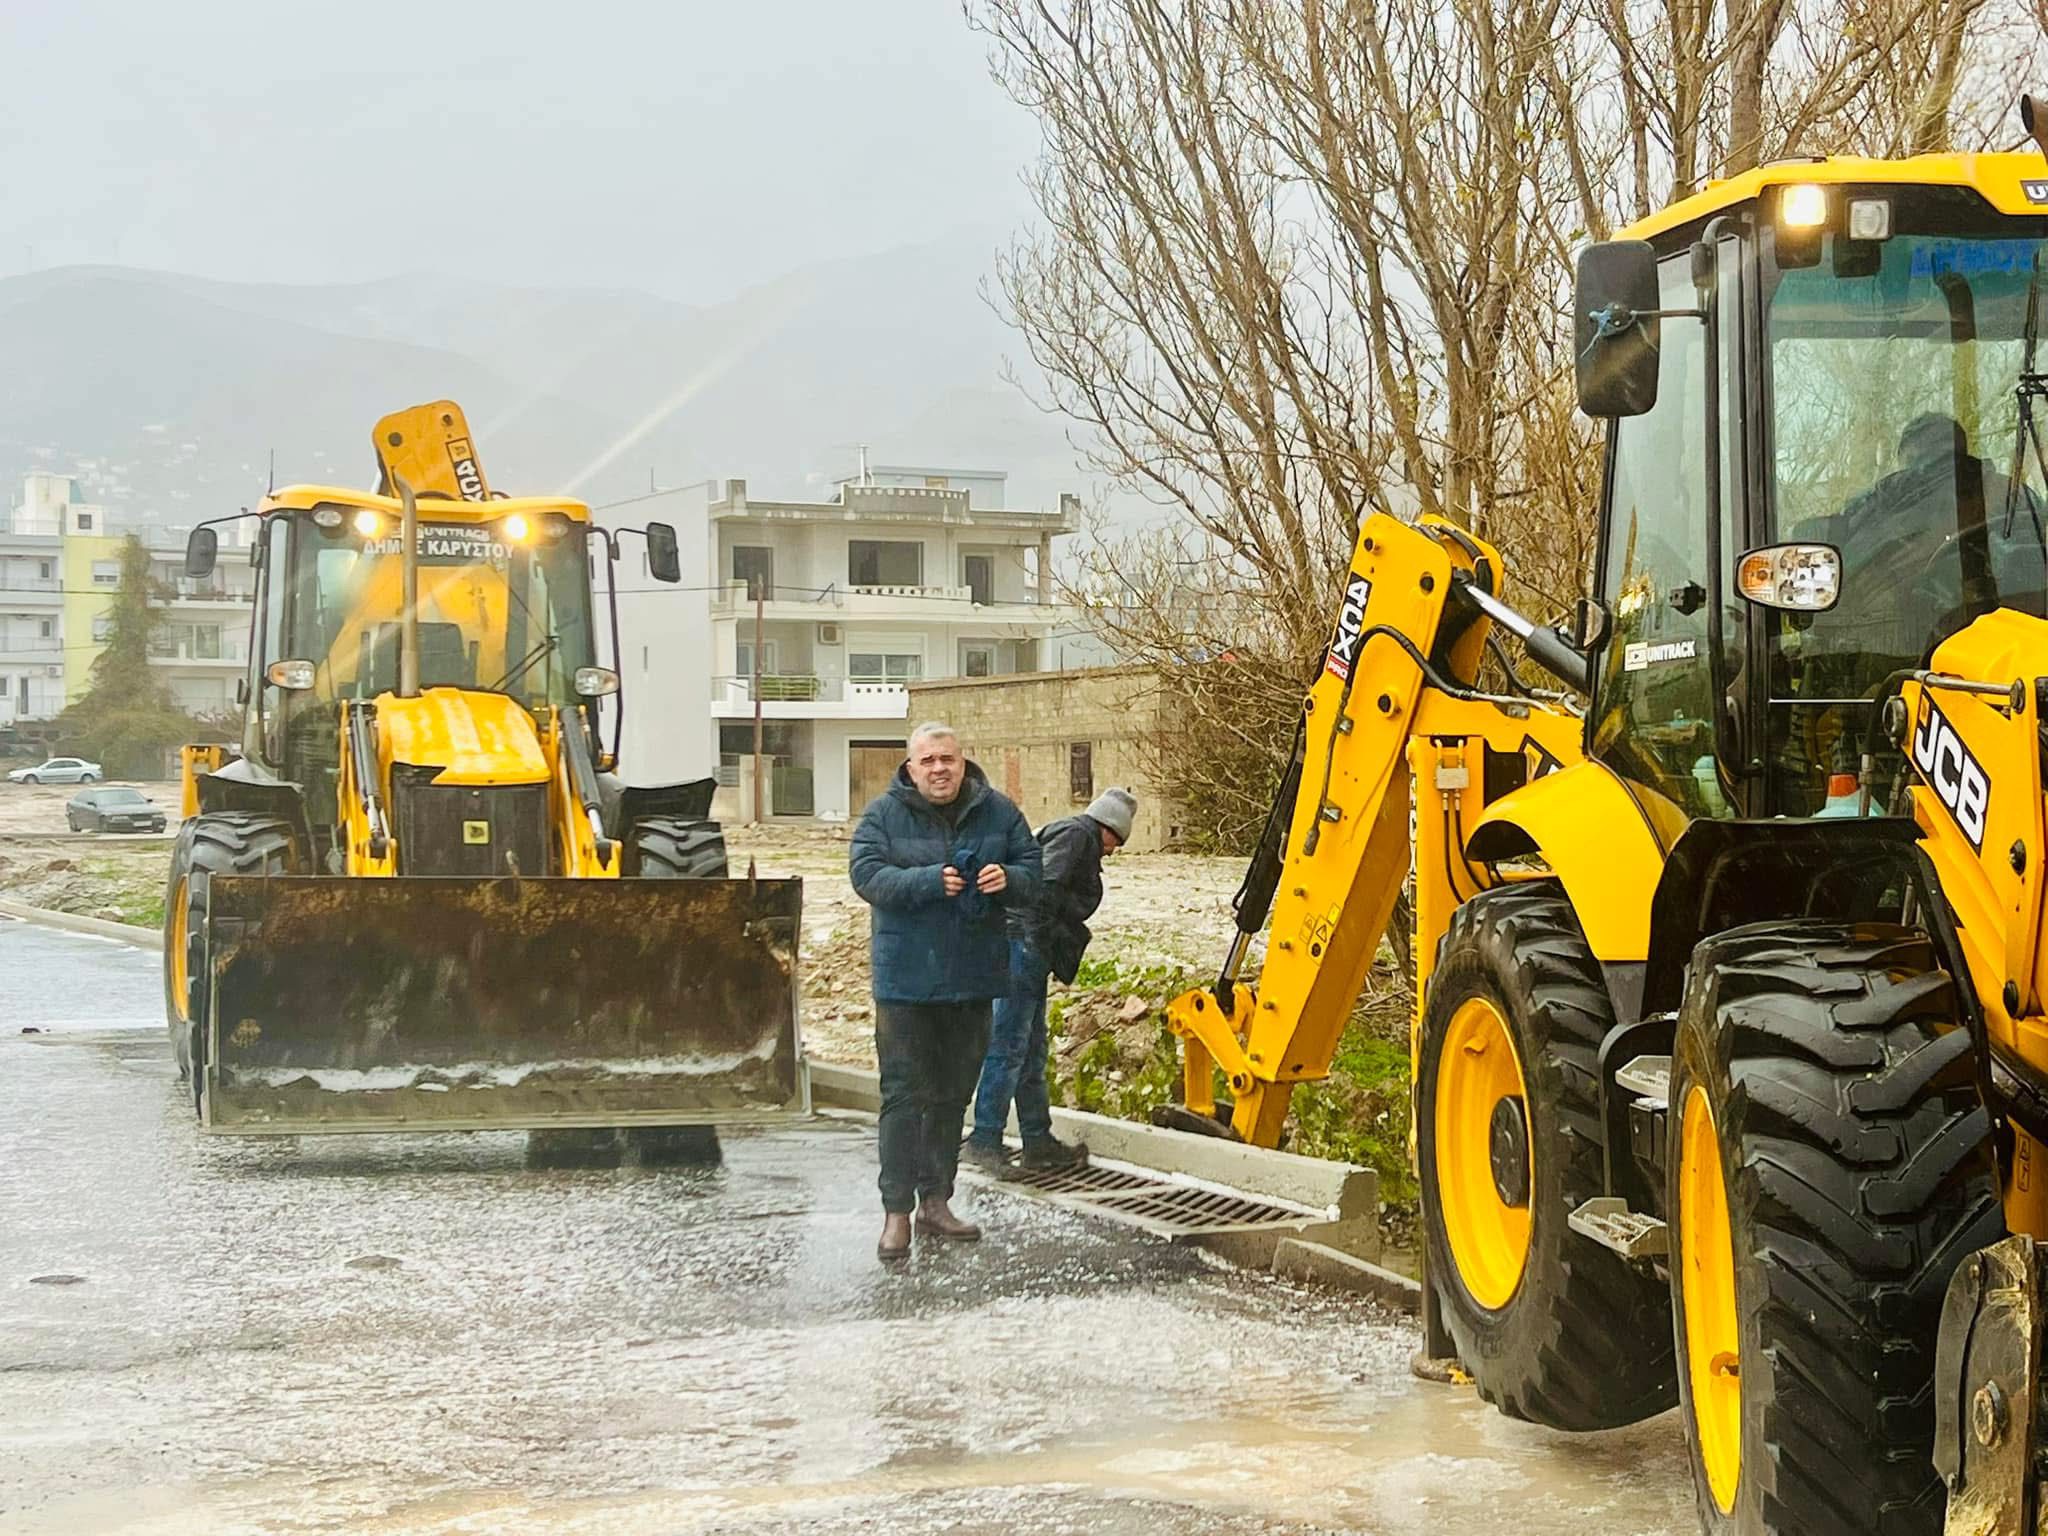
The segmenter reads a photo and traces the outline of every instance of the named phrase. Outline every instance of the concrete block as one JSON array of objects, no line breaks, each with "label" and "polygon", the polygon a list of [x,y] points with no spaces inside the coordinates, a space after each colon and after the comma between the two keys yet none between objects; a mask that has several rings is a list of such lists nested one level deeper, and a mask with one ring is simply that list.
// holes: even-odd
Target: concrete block
[{"label": "concrete block", "polygon": [[1171,1171],[1236,1190],[1329,1211],[1333,1220],[1376,1219],[1379,1206],[1376,1171],[1361,1166],[1246,1145],[1232,1141],[1057,1107],[1052,1112],[1055,1133],[1063,1139],[1086,1141],[1092,1152],[1108,1158]]},{"label": "concrete block", "polygon": [[1421,1292],[1419,1281],[1364,1259],[1297,1236],[1279,1241],[1269,1265],[1273,1273],[1284,1277],[1302,1279],[1372,1297],[1393,1308],[1411,1314],[1420,1314]]},{"label": "concrete block", "polygon": [[114,940],[140,948],[162,951],[162,930],[55,911],[9,900],[0,900],[0,915],[84,935]]},{"label": "concrete block", "polygon": [[811,1086],[811,1098],[814,1105],[844,1109],[876,1114],[880,1108],[879,1078],[877,1073],[854,1067],[814,1060],[806,1060]]}]

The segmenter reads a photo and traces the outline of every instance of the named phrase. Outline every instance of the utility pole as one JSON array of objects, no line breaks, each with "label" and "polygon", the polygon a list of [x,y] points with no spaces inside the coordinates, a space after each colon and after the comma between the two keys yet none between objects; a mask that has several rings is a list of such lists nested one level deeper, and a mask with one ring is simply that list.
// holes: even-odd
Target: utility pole
[{"label": "utility pole", "polygon": [[765,586],[757,574],[753,579],[756,608],[752,654],[752,692],[754,707],[753,759],[753,790],[751,798],[751,823],[758,826],[760,819],[760,805],[763,789],[763,736],[762,665],[765,594]]}]

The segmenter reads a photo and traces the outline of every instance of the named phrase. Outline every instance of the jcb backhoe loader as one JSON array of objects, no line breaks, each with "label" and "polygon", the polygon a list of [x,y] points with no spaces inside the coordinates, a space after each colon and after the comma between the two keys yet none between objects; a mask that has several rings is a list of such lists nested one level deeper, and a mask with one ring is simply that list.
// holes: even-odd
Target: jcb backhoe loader
[{"label": "jcb backhoe loader", "polygon": [[[1580,407],[1608,423],[1595,587],[1563,634],[1515,613],[1498,552],[1447,522],[1370,516],[1359,529],[1341,609],[1269,827],[1238,899],[1238,932],[1216,983],[1175,1000],[1187,1114],[1220,1117],[1246,1142],[1276,1143],[1293,1084],[1323,1076],[1412,861],[1415,895],[1414,1125],[1432,1334],[1505,1413],[1569,1430],[1621,1425],[1680,1404],[1702,1524],[1713,1531],[1856,1533],[2035,1532],[2044,1511],[2042,1239],[2048,1239],[2048,947],[2043,937],[2044,709],[2048,709],[2048,448],[2039,416],[2048,397],[2048,157],[2029,153],[1778,162],[1717,184],[1581,256],[1574,305]],[[1568,691],[1479,685],[1483,652],[1504,630]],[[1256,986],[1241,977],[1260,930],[1268,936]]]},{"label": "jcb backhoe loader", "polygon": [[[459,408],[445,400],[388,416],[374,431],[383,483],[377,493],[303,484],[272,492],[256,512],[251,557],[258,571],[241,753],[186,749],[185,823],[175,845],[165,911],[166,995],[173,1048],[206,1131],[250,1134],[520,1128],[549,1133],[554,1150],[601,1160],[625,1127],[646,1156],[693,1144],[685,1128],[807,1109],[796,1027],[797,880],[728,880],[722,832],[708,817],[713,781],[629,787],[617,777],[618,675],[599,663],[591,572],[605,565],[614,657],[619,532],[644,535],[651,575],[676,583],[680,556],[671,526],[607,532],[581,503],[557,497],[505,499],[491,493]],[[185,569],[200,578],[220,555],[210,523],[194,530]],[[600,700],[612,699],[613,747],[602,746]]]}]

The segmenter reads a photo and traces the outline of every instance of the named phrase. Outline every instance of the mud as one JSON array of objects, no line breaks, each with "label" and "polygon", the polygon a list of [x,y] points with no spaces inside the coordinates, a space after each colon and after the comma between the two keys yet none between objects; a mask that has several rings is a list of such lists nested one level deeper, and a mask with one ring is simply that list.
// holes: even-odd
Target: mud
[{"label": "mud", "polygon": [[875,1264],[874,1138],[865,1123],[825,1121],[769,1135],[728,1135],[723,1170],[527,1171],[516,1135],[200,1140],[155,1021],[155,957],[0,921],[0,968],[13,979],[0,1023],[0,1467],[0,1529],[23,1536],[220,1532],[516,1533],[1101,1532],[1141,1536],[1340,1531],[1476,1536],[1512,1521],[1521,1536],[1688,1531],[1694,1520],[1677,1432],[1670,1420],[1574,1438],[1501,1419],[1463,1390],[1422,1385],[1407,1375],[1412,1326],[1355,1299],[1280,1284],[1134,1233],[991,1191],[973,1197],[989,1235],[976,1249],[921,1248],[901,1272]]}]

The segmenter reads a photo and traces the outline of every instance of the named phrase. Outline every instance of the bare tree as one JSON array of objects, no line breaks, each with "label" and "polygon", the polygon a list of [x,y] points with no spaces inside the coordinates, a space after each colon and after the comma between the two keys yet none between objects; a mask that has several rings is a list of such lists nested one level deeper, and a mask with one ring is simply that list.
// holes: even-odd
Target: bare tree
[{"label": "bare tree", "polygon": [[2009,0],[965,0],[1000,85],[1039,119],[1044,150],[1031,176],[1040,222],[1000,263],[998,301],[1030,349],[1039,400],[1075,423],[1075,443],[1098,472],[1166,509],[1169,530],[1096,540],[1073,584],[1128,655],[1152,662],[1184,697],[1186,737],[1168,781],[1215,802],[1214,830],[1230,836],[1257,822],[1248,805],[1271,784],[1364,511],[1444,515],[1502,546],[1522,604],[1554,617],[1582,587],[1591,552],[1598,436],[1571,408],[1568,305],[1574,251],[1720,176],[1796,151],[1899,153],[1996,141],[1996,99],[2037,56],[2038,20]]}]

